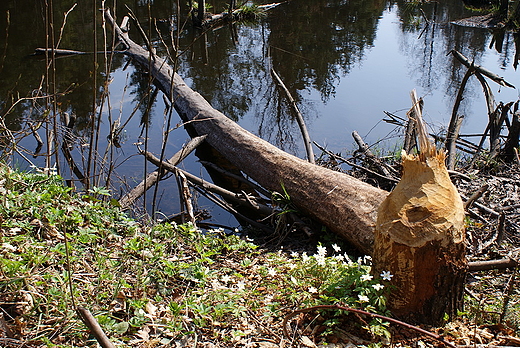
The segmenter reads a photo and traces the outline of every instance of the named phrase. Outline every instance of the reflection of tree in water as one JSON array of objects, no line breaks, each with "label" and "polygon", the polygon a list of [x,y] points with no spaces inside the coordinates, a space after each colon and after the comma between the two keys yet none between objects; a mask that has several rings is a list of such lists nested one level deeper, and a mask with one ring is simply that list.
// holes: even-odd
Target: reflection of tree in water
[{"label": "reflection of tree in water", "polygon": [[186,40],[185,45],[189,45],[191,41],[197,39],[197,42],[193,46],[193,52],[190,58],[189,65],[181,64],[180,74],[191,81],[191,87],[207,99],[211,105],[232,119],[236,121],[245,115],[256,98],[266,79],[264,54],[262,28],[240,25],[238,29],[238,44],[234,43],[229,27],[222,28],[217,32],[210,32],[201,36],[201,32],[193,30]]},{"label": "reflection of tree in water", "polygon": [[[297,136],[298,132],[295,119],[291,113],[290,108],[276,84],[273,81],[266,89],[262,97],[262,103],[256,106],[255,114],[258,121],[258,135],[261,137],[270,141],[282,150],[287,151],[294,154],[298,154],[298,144],[301,144],[300,138]],[[305,112],[304,114],[308,116]]]},{"label": "reflection of tree in water", "polygon": [[[422,3],[412,6],[409,2],[397,1],[397,12],[402,25],[401,46],[403,51],[409,58],[409,69],[417,85],[428,91],[443,88],[446,92],[446,100],[453,101],[466,70],[458,61],[448,54],[450,50],[457,50],[480,66],[489,41],[490,33],[484,29],[463,27],[452,24],[449,22],[476,14],[465,9],[462,2],[445,0],[441,1]],[[469,96],[478,96],[481,91],[481,87],[475,79],[471,79],[465,92],[466,97],[461,105],[460,113],[468,114],[472,100]],[[503,51],[503,61],[508,61],[507,54],[514,55],[513,48],[510,44]],[[452,103],[448,103],[447,110],[452,107]]]},{"label": "reflection of tree in water", "polygon": [[[29,97],[34,96],[35,91],[42,87],[41,95],[49,95],[52,91],[52,81],[50,76],[45,80],[41,79],[46,73],[44,56],[36,57],[27,57],[38,47],[45,47],[45,27],[43,14],[45,10],[41,2],[17,0],[17,1],[0,2],[0,12],[2,17],[0,31],[8,30],[5,15],[9,11],[10,22],[8,35],[0,35],[0,47],[7,47],[3,68],[0,72],[2,81],[0,85],[0,107],[4,113],[9,107],[11,102],[15,101],[19,97]],[[58,97],[58,105],[60,110],[72,113],[78,116],[77,124],[81,127],[85,127],[90,122],[93,109],[93,96],[95,92],[99,97],[99,89],[94,90],[93,77],[96,73],[98,82],[104,79],[100,69],[94,72],[93,62],[95,57],[92,53],[88,55],[57,58],[55,62],[56,74],[56,85],[54,89],[59,93],[68,92]],[[88,52],[92,52],[94,48],[93,39],[93,29],[94,25],[100,26],[101,19],[99,23],[92,23],[93,6],[87,2],[79,2],[75,9],[69,14],[60,44],[60,48],[72,49]],[[12,121],[19,124],[14,127],[19,127],[22,120],[21,115],[38,118],[46,108],[45,100],[39,100],[40,107],[40,115],[33,107],[35,103],[22,103],[10,116],[18,118]],[[63,18],[63,13],[69,10],[71,6],[70,1],[53,1],[56,41]],[[121,58],[115,58],[114,69],[119,66]],[[98,41],[103,43],[101,30],[99,31]],[[98,57],[99,63],[102,67],[102,57]],[[29,22],[31,26],[30,30],[26,30]],[[44,90],[49,85],[49,91]],[[8,42],[4,42],[7,36]]]},{"label": "reflection of tree in water", "polygon": [[272,64],[298,103],[305,117],[310,118],[306,110],[312,110],[312,104],[303,105],[300,93],[305,90],[317,89],[325,102],[333,95],[340,77],[348,72],[352,66],[362,58],[365,48],[372,46],[378,21],[387,1],[348,1],[302,0],[297,3],[288,3],[270,11],[264,26],[253,28],[242,25],[238,26],[238,45],[234,45],[231,34],[226,27],[215,33],[207,33],[208,62],[204,58],[204,52],[199,45],[193,45],[194,53],[189,72],[181,69],[181,75],[192,80],[192,88],[208,99],[213,106],[235,120],[239,119],[252,108],[259,119],[259,134],[283,148],[296,147],[292,140],[299,131],[287,105],[274,86],[269,72]]},{"label": "reflection of tree in water", "polygon": [[363,1],[359,0],[349,1],[338,1],[313,0],[286,4],[267,18],[271,32],[269,43],[273,60],[273,65],[293,95],[298,100],[298,90],[314,88],[320,92],[323,100],[327,100],[335,93],[335,85],[339,82],[339,78],[347,73],[354,64],[362,59],[365,48],[373,46],[378,21],[387,1]]}]

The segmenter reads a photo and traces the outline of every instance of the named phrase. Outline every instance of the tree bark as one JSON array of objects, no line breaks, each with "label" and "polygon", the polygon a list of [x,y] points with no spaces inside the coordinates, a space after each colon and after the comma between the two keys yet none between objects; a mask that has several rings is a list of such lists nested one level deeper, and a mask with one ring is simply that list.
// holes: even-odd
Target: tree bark
[{"label": "tree bark", "polygon": [[283,151],[245,130],[215,109],[199,94],[188,87],[179,75],[162,59],[133,42],[115,23],[108,10],[104,13],[107,21],[115,26],[115,34],[126,47],[125,53],[146,68],[150,67],[150,73],[155,77],[155,82],[172,102],[179,114],[185,121],[189,121],[199,135],[207,135],[206,141],[256,182],[270,191],[280,191],[283,185],[290,196],[293,203],[302,212],[310,216],[350,242],[362,252],[368,254],[372,252],[377,209],[388,193],[345,174],[314,165]]},{"label": "tree bark", "polygon": [[445,155],[427,140],[425,127],[422,123],[414,92],[412,97],[416,119],[421,153],[417,156],[404,153],[402,158],[403,174],[400,182],[380,206],[377,220],[373,260],[376,276],[385,271],[394,274],[391,283],[393,287],[388,302],[388,307],[394,315],[405,320],[435,325],[440,324],[447,313],[452,319],[463,306],[464,282],[467,269],[465,254],[464,210],[461,198],[451,181],[445,165]]},{"label": "tree bark", "polygon": [[202,23],[204,18],[205,10],[205,0],[198,0],[198,7],[197,18],[200,24],[201,23]]}]

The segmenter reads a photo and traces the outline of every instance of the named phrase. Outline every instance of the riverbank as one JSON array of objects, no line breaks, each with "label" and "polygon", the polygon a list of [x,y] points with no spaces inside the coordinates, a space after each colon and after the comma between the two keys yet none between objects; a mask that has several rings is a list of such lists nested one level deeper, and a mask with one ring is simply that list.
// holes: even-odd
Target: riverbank
[{"label": "riverbank", "polygon": [[[73,194],[63,183],[59,176],[40,173],[19,173],[2,164],[0,183],[3,199],[1,207],[1,256],[0,341],[10,347],[63,347],[96,346],[96,339],[87,329],[76,312],[78,306],[90,310],[114,345],[124,347],[243,347],[324,346],[330,347],[363,346],[383,346],[392,342],[394,347],[415,345],[438,346],[438,342],[413,330],[340,311],[300,313],[287,323],[284,335],[284,319],[294,311],[307,307],[340,303],[347,306],[385,315],[385,294],[391,275],[376,280],[370,273],[370,258],[345,252],[349,247],[330,235],[310,238],[304,235],[290,235],[284,240],[270,236],[271,242],[259,238],[253,231],[238,231],[232,235],[217,229],[202,231],[189,224],[161,223],[151,226],[137,222],[123,213],[104,188],[94,188],[82,195]],[[518,314],[520,302],[514,272],[495,270],[471,273],[467,286],[466,309],[457,320],[440,328],[426,328],[443,335],[448,341],[464,345],[475,344],[513,345],[520,321]],[[517,232],[519,179],[518,168],[512,168],[500,175],[489,170],[464,174],[455,179],[468,194],[487,183],[488,189],[471,209],[487,221],[468,216],[469,251],[471,259],[492,259],[506,256],[514,257],[519,245]],[[503,234],[497,233],[492,214],[482,209],[490,209],[505,217]]]}]

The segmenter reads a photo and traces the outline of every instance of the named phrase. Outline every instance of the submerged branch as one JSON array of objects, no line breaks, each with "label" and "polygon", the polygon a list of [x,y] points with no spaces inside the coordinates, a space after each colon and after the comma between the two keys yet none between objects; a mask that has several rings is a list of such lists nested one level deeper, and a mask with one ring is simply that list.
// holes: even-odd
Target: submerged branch
[{"label": "submerged branch", "polygon": [[502,86],[506,86],[512,88],[516,88],[515,86],[505,80],[505,79],[483,67],[476,65],[463,55],[459,51],[453,50],[449,52],[458,60],[464,65],[468,68],[474,69],[476,71],[489,78]]}]

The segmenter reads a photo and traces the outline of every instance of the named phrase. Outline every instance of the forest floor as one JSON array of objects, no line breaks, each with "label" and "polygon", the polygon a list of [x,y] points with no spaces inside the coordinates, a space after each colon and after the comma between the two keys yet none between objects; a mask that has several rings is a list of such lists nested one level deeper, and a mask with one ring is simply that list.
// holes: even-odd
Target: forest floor
[{"label": "forest floor", "polygon": [[[90,311],[116,347],[435,347],[447,346],[442,340],[460,346],[520,346],[520,291],[516,269],[507,269],[473,272],[468,275],[464,311],[441,327],[420,327],[440,336],[441,341],[410,328],[342,310],[299,310],[319,305],[339,304],[386,316],[385,295],[391,277],[373,277],[370,273],[370,258],[359,254],[335,236],[326,233],[309,236],[298,231],[268,236],[246,230],[227,233],[220,229],[202,231],[191,224],[162,223],[151,226],[138,223],[121,212],[115,203],[110,205],[109,192],[98,187],[81,196],[72,195],[62,184],[60,177],[16,172],[1,165],[0,188],[3,198],[0,217],[0,347],[97,347],[96,338],[80,318],[76,308],[83,307]],[[469,197],[480,190],[482,194],[467,210],[468,257],[470,261],[510,258],[518,261],[520,246],[520,167],[498,165],[452,175],[463,197]],[[361,171],[349,172],[370,182],[374,180]],[[327,166],[335,166],[330,159]]]}]

